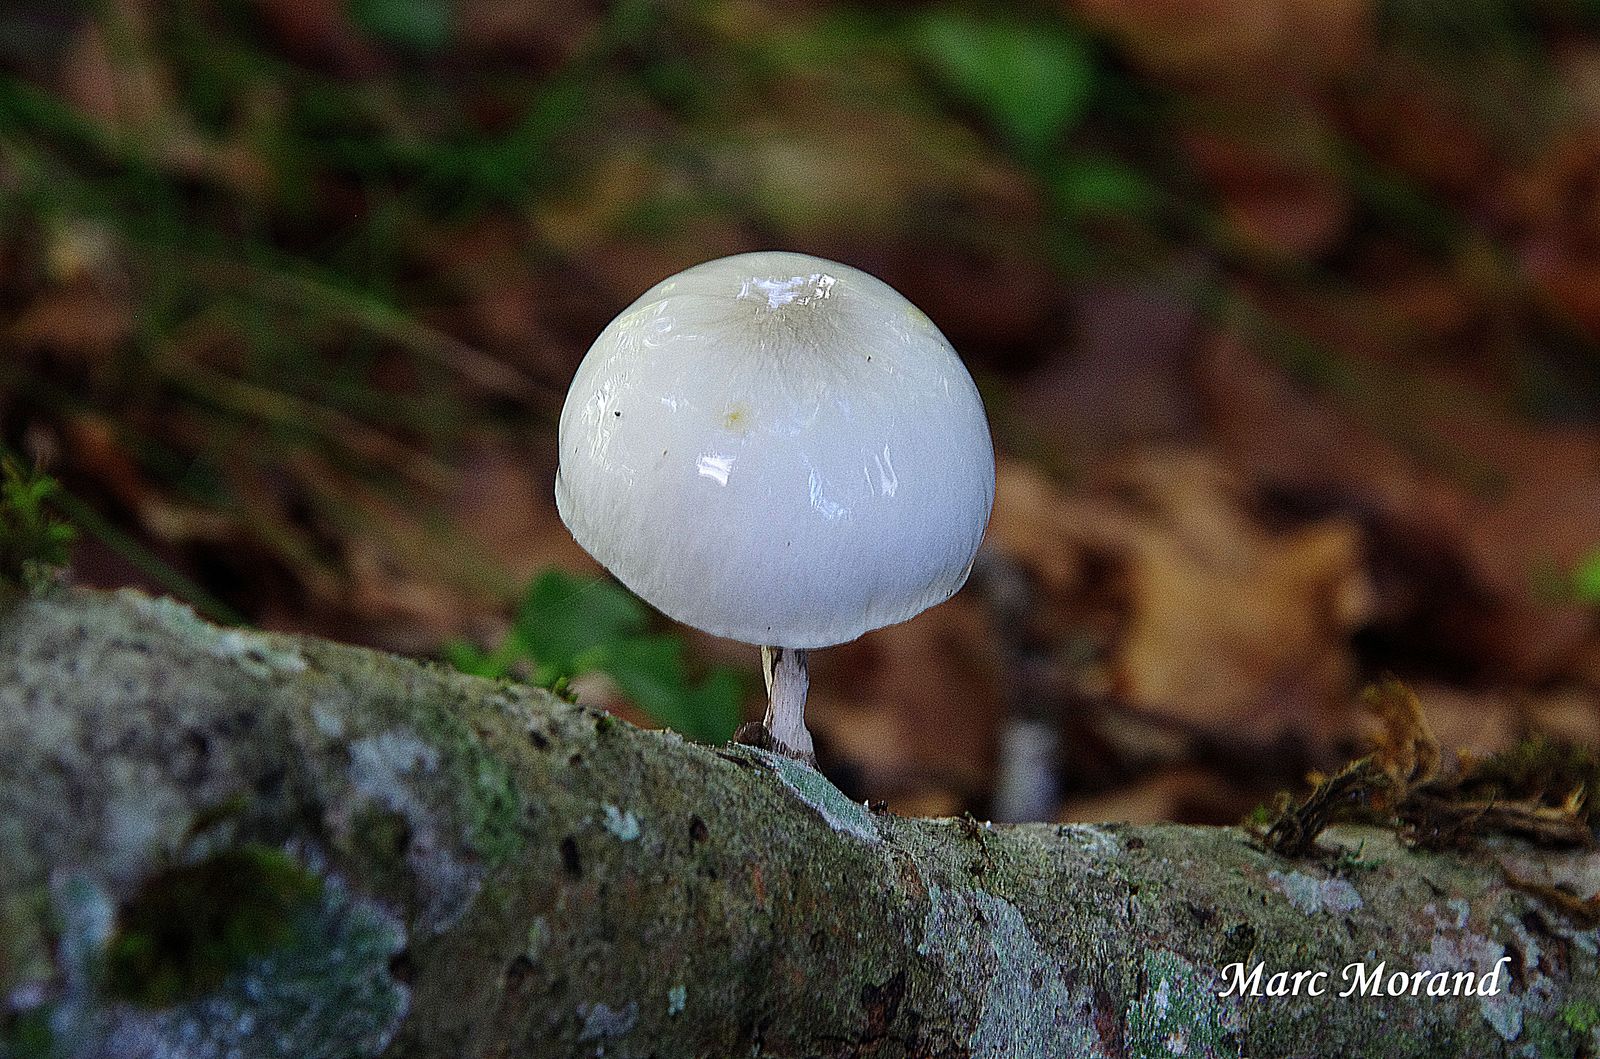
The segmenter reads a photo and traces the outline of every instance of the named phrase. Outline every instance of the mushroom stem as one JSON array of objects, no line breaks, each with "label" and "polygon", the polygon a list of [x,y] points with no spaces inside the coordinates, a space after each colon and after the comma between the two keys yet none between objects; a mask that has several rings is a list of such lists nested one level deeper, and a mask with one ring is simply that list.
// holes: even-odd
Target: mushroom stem
[{"label": "mushroom stem", "polygon": [[815,760],[813,741],[804,723],[804,707],[808,686],[807,651],[798,649],[762,646],[762,659],[769,699],[764,725],[782,752],[812,764]]}]

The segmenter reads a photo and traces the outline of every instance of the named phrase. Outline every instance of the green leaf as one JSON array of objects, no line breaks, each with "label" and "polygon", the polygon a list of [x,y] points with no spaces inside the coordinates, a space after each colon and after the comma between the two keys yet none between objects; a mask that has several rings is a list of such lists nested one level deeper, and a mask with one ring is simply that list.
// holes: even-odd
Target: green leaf
[{"label": "green leaf", "polygon": [[533,664],[533,682],[559,691],[566,680],[585,672],[600,671],[612,677],[629,700],[654,719],[692,739],[708,742],[726,742],[739,723],[745,684],[739,672],[723,667],[713,669],[699,685],[691,682],[681,637],[648,633],[649,615],[644,605],[622,587],[607,579],[579,577],[557,570],[547,570],[530,584],[511,632],[499,648],[489,653],[463,641],[446,644],[443,656],[460,670],[493,679],[505,676],[521,662]]},{"label": "green leaf", "polygon": [[518,123],[502,134],[461,145],[459,149],[440,152],[432,159],[427,181],[442,189],[464,187],[482,195],[506,201],[522,201],[535,189],[549,183],[557,163],[554,149],[560,137],[581,123],[594,107],[594,82],[566,71],[547,80]]},{"label": "green leaf", "polygon": [[559,570],[548,570],[538,576],[529,588],[516,620],[515,634],[527,653],[554,676],[576,674],[578,658],[600,645],[644,632],[648,619],[646,608],[632,595],[612,581],[593,578],[580,578]]},{"label": "green leaf", "polygon": [[683,641],[669,635],[626,639],[605,646],[594,661],[594,667],[611,675],[631,700],[657,720],[690,738],[708,742],[725,742],[737,727],[743,690],[737,673],[723,667],[716,670],[698,687],[691,686],[685,672]]},{"label": "green leaf", "polygon": [[1150,213],[1159,198],[1158,193],[1143,174],[1112,158],[1087,156],[1071,159],[1050,176],[1049,187],[1057,207],[1071,216],[1139,215]]},{"label": "green leaf", "polygon": [[347,11],[350,17],[363,31],[394,44],[419,51],[437,51],[449,43],[453,20],[452,4],[445,0],[348,0]]},{"label": "green leaf", "polygon": [[745,680],[739,672],[727,667],[715,667],[697,689],[693,689],[688,699],[690,715],[697,719],[701,735],[695,737],[705,742],[722,743],[731,739],[743,719],[742,705],[746,695]]},{"label": "green leaf", "polygon": [[923,17],[915,39],[920,54],[948,89],[976,108],[1016,146],[1032,154],[1047,148],[1083,116],[1096,78],[1094,60],[1084,39],[1062,24],[1028,24],[998,13],[980,16],[958,11],[939,11]]},{"label": "green leaf", "polygon": [[1572,576],[1572,586],[1574,595],[1581,602],[1600,605],[1600,549],[1597,549],[1579,563]]},{"label": "green leaf", "polygon": [[631,700],[658,720],[689,735],[693,720],[684,716],[685,682],[682,641],[670,636],[651,636],[623,640],[608,644],[594,656],[592,667],[610,674]]},{"label": "green leaf", "polygon": [[493,655],[483,651],[474,644],[464,641],[450,641],[443,646],[442,653],[446,661],[460,671],[472,675],[492,679],[503,677],[507,670],[498,652]]}]

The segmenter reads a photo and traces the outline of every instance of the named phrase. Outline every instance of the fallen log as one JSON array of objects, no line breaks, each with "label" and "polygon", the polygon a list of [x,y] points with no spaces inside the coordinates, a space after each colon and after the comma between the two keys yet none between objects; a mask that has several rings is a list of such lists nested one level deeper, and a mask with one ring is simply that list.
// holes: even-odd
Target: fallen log
[{"label": "fallen log", "polygon": [[902,819],[854,803],[805,766],[749,747],[701,747],[516,684],[484,681],[424,663],[313,639],[216,628],[170,600],[60,589],[12,603],[0,617],[0,1054],[95,1056],[997,1056],[1580,1056],[1600,1051],[1600,932],[1506,875],[1591,893],[1600,885],[1600,856],[1510,844],[1466,855],[1412,851],[1380,829],[1333,828],[1315,859],[1280,859],[1237,828],[1058,825],[992,826],[969,819]]}]

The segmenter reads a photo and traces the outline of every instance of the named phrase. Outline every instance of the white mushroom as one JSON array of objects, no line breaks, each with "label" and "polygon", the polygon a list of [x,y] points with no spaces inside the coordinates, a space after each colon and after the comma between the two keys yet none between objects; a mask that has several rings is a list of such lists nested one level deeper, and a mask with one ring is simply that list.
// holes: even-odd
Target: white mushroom
[{"label": "white mushroom", "polygon": [[705,262],[660,282],[614,319],[597,338],[575,375],[561,415],[556,500],[560,514],[578,542],[635,593],[672,618],[713,634],[762,646],[770,700],[765,726],[782,751],[810,760],[813,743],[803,721],[807,650],[854,640],[868,630],[905,620],[951,596],[965,582],[991,512],[995,463],[987,422],[975,384],[947,340],[924,314],[882,281],[851,267],[797,253],[759,251]]}]

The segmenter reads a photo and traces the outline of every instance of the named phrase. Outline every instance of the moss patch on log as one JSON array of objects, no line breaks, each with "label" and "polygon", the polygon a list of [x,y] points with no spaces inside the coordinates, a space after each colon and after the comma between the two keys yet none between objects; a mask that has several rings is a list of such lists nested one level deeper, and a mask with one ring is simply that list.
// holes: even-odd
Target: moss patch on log
[{"label": "moss patch on log", "polygon": [[254,842],[215,853],[196,863],[177,865],[152,875],[118,914],[116,931],[107,945],[105,979],[107,995],[147,1007],[162,1007],[195,998],[213,990],[252,957],[261,956],[284,944],[292,934],[296,919],[313,908],[321,893],[321,880],[283,852]]}]

